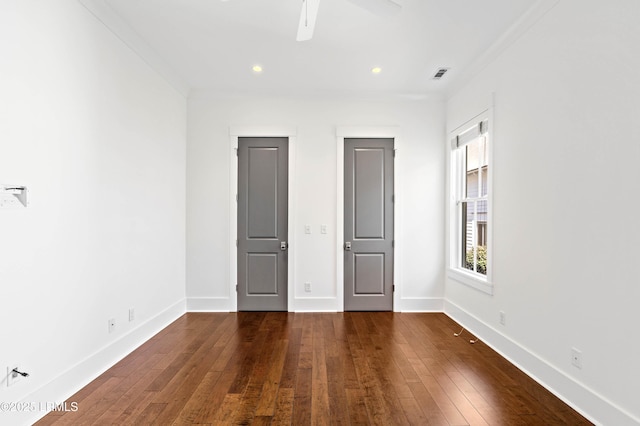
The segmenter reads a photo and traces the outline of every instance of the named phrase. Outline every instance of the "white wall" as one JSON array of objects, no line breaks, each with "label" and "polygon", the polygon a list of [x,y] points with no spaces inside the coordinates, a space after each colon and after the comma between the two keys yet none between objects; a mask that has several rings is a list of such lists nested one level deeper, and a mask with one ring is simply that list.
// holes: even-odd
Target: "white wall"
[{"label": "white wall", "polygon": [[[444,170],[443,166],[444,108],[440,100],[404,101],[385,101],[266,99],[214,99],[196,95],[190,97],[188,110],[187,191],[187,290],[189,310],[228,310],[232,308],[230,285],[230,234],[236,231],[229,229],[230,201],[230,126],[287,126],[297,128],[295,169],[290,177],[296,204],[290,211],[290,221],[294,221],[296,231],[291,246],[295,253],[294,277],[290,277],[290,287],[295,295],[293,310],[343,310],[338,296],[343,284],[336,279],[337,242],[336,237],[337,148],[336,126],[398,126],[400,134],[397,141],[396,177],[404,206],[396,220],[402,225],[397,236],[396,265],[400,282],[396,282],[396,310],[441,310],[443,291],[443,224]],[[312,293],[304,293],[304,282],[312,282]],[[320,224],[328,224],[328,235],[320,234]],[[312,225],[312,235],[304,234],[304,224]]]},{"label": "white wall", "polygon": [[[640,323],[640,287],[636,265],[640,254],[637,198],[640,170],[637,166],[640,153],[640,28],[637,24],[640,3],[635,0],[562,0],[522,37],[453,96],[447,103],[448,130],[456,127],[487,107],[491,92],[495,93],[494,149],[494,186],[493,273],[496,294],[489,296],[449,279],[446,286],[447,312],[469,326],[482,337],[598,423],[616,425],[640,423],[640,345],[633,328]],[[583,352],[583,368],[572,367],[569,353],[573,346]],[[506,313],[506,326],[499,325],[499,310]]]},{"label": "white wall", "polygon": [[[445,310],[592,419],[605,425],[640,423],[638,344],[631,327],[639,323],[637,274],[632,266],[640,254],[635,195],[640,174],[635,165],[640,155],[640,70],[640,31],[634,21],[640,10],[637,1],[563,0],[520,39],[453,96],[446,105],[447,128],[452,129],[487,107],[491,93],[495,93],[494,151],[494,296],[488,296],[444,277],[444,109],[440,100],[390,101],[192,98],[188,103],[74,0],[0,2],[0,183],[29,186],[31,205],[26,209],[0,210],[1,370],[16,363],[32,374],[9,389],[0,382],[0,401],[58,402],[184,311],[185,281],[190,306],[202,309],[230,309],[229,274],[230,125],[281,125],[297,127],[295,171],[291,177],[297,203],[290,219],[297,225],[293,307],[342,309],[337,300],[342,287],[336,277],[336,125],[394,125],[400,127],[396,172],[402,196],[399,217],[396,308],[400,310],[440,310],[447,281]],[[44,413],[11,417],[0,412],[0,422],[26,423]],[[583,369],[570,366],[570,347],[583,351]],[[107,318],[117,319],[116,333],[107,334]],[[126,320],[129,307],[136,308],[135,322]],[[313,283],[312,295],[303,293],[304,281]],[[315,227],[311,236],[301,232],[305,223]],[[498,325],[499,311],[506,312],[506,326]],[[319,224],[329,225],[329,235],[319,234]],[[188,222],[185,246],[185,196]]]},{"label": "white wall", "polygon": [[[26,209],[0,210],[0,396],[0,401],[59,402],[185,310],[185,211],[186,101],[75,0],[23,0],[0,2],[0,184],[28,185],[30,204]],[[4,368],[15,363],[32,375],[11,387],[6,387]],[[19,416],[0,412],[0,424],[26,424],[45,413],[39,412]],[[109,318],[117,319],[116,331],[109,335],[106,325]],[[128,308],[135,307],[136,319],[128,322]]]}]

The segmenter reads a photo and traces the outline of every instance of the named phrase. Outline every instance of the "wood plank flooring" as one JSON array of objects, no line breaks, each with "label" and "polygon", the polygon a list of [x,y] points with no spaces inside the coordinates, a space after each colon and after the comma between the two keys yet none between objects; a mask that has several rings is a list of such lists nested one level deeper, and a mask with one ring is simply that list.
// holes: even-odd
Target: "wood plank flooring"
[{"label": "wood plank flooring", "polygon": [[36,425],[216,425],[220,424],[293,425],[580,425],[590,423],[481,342],[471,345],[468,336],[457,338],[452,335],[461,328],[444,314],[378,313],[187,313],[69,399],[78,404],[78,412],[52,412]]}]

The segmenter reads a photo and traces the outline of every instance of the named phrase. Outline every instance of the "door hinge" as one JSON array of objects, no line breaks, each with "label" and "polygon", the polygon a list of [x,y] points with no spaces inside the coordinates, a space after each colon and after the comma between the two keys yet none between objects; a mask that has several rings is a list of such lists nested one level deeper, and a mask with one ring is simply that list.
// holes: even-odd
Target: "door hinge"
[{"label": "door hinge", "polygon": [[394,203],[395,201],[395,195],[392,195],[391,198],[391,202]]},{"label": "door hinge", "polygon": [[236,243],[236,247],[238,247],[239,244],[237,238],[235,242]]},{"label": "door hinge", "polygon": [[392,292],[395,292],[395,285],[392,285]]},{"label": "door hinge", "polygon": [[238,285],[235,286],[236,292],[238,292]]},{"label": "door hinge", "polygon": [[239,155],[238,152],[238,148],[234,148],[235,151],[235,155],[238,156]]},{"label": "door hinge", "polygon": [[239,197],[237,193],[235,197],[236,201],[237,203],[239,201]]},{"label": "door hinge", "polygon": [[395,158],[397,153],[397,149],[393,149],[393,157]]},{"label": "door hinge", "polygon": [[393,249],[395,246],[395,240],[392,240],[391,244]]}]

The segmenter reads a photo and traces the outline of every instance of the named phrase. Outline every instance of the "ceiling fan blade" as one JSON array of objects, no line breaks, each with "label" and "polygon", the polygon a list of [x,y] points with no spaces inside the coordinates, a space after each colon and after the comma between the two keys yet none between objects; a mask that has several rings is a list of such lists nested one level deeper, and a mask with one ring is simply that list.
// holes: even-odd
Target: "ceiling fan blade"
[{"label": "ceiling fan blade", "polygon": [[391,0],[349,0],[350,2],[359,6],[379,16],[390,16],[399,13],[401,9],[401,5],[397,1]]},{"label": "ceiling fan blade", "polygon": [[302,6],[297,35],[297,41],[304,41],[309,40],[312,38],[315,26],[320,0],[302,0]]}]

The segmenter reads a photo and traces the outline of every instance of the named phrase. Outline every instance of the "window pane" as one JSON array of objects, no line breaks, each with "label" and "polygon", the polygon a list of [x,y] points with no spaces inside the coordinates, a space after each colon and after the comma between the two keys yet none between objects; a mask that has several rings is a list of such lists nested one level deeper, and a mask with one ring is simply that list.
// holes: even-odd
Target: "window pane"
[{"label": "window pane", "polygon": [[465,168],[466,172],[465,181],[465,198],[473,198],[478,196],[479,162],[479,146],[478,142],[480,138],[477,138],[465,147]]},{"label": "window pane", "polygon": [[486,275],[487,251],[486,243],[487,225],[486,218],[487,214],[486,207],[487,201],[476,201],[472,202],[461,202],[461,215],[462,219],[461,223],[462,227],[461,232],[461,246],[462,250],[461,257],[461,267],[481,274]]},{"label": "window pane", "polygon": [[[485,126],[479,126],[475,134],[464,132],[457,137],[458,148],[454,148],[456,157],[451,157],[455,164],[457,176],[453,184],[458,185],[455,191],[458,206],[456,222],[457,231],[456,258],[454,262],[457,268],[465,269],[473,273],[487,276],[487,249],[489,225],[488,203],[489,191],[489,161],[488,136]],[[464,136],[461,144],[460,135]]]},{"label": "window pane", "polygon": [[488,217],[488,204],[486,200],[482,200],[477,202],[477,208],[475,220],[479,223],[484,223],[486,224]]},{"label": "window pane", "polygon": [[466,223],[466,219],[468,215],[467,210],[467,202],[460,202],[461,212],[461,216],[460,214],[462,226],[460,230],[460,236],[461,236],[459,244],[460,250],[460,264],[457,266],[461,267],[466,268],[466,254],[467,228],[464,224]]},{"label": "window pane", "polygon": [[462,239],[461,244],[462,250],[461,263],[461,267],[474,271],[474,259],[475,255],[474,251],[475,225],[474,227],[475,219],[475,203],[471,202],[462,202],[462,227],[461,231]]},{"label": "window pane", "polygon": [[487,274],[486,266],[487,262],[487,246],[477,246],[473,248],[475,252],[476,272],[483,275]]},{"label": "window pane", "polygon": [[465,146],[465,169],[466,173],[465,182],[465,198],[473,198],[487,195],[487,182],[488,162],[486,137],[479,137]]},{"label": "window pane", "polygon": [[489,173],[489,168],[490,167],[485,164],[480,171],[480,179],[482,183],[480,189],[480,196],[485,198],[488,194],[487,181],[487,176]]},{"label": "window pane", "polygon": [[468,144],[466,145],[467,167],[467,172],[478,169],[480,162],[480,143],[483,138],[478,137]]},{"label": "window pane", "polygon": [[[478,220],[476,228],[477,232],[477,243],[475,247],[474,247],[476,259],[475,258],[476,266],[476,272],[477,272],[483,275],[487,275],[487,259],[488,255],[487,248],[487,222],[485,221]],[[481,202],[486,204],[486,200],[478,203],[480,206]],[[480,214],[477,216],[480,217]]]},{"label": "window pane", "polygon": [[478,221],[477,224],[477,246],[486,246],[487,244],[487,223],[485,222]]}]

